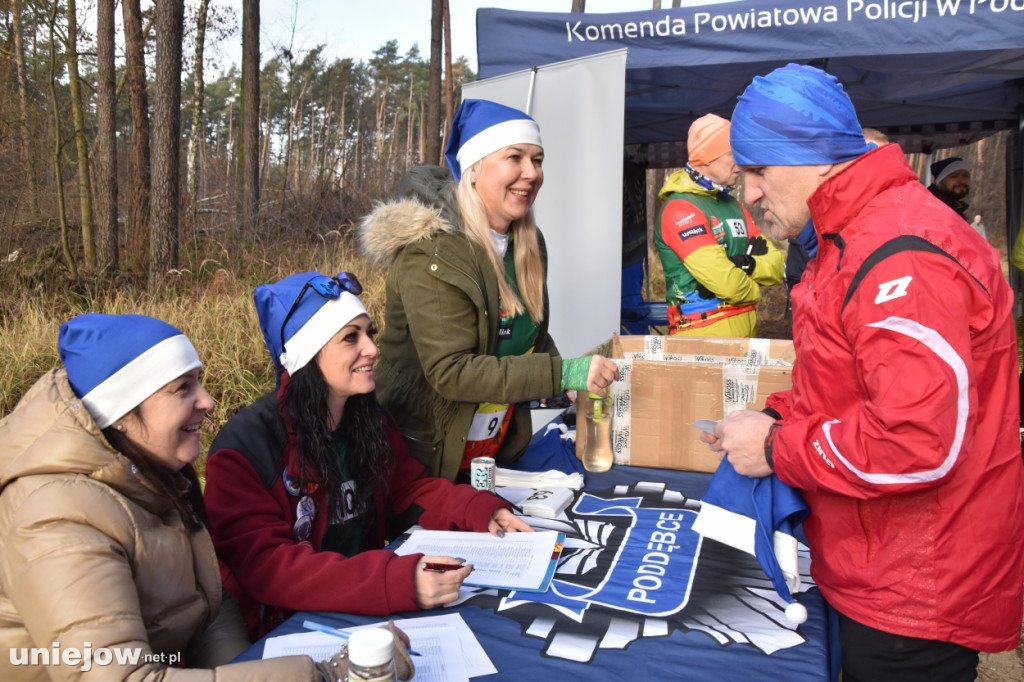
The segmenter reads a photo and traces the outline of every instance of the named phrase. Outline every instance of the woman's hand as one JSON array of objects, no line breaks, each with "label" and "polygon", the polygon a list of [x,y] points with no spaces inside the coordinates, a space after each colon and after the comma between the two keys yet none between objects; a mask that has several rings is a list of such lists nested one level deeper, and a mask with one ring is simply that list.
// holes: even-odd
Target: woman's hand
[{"label": "woman's hand", "polygon": [[610,396],[608,388],[612,382],[620,379],[620,374],[617,366],[614,361],[599,355],[594,355],[591,360],[587,378],[587,389],[592,393],[605,397]]},{"label": "woman's hand", "polygon": [[491,534],[501,537],[508,532],[533,532],[534,529],[513,513],[506,508],[500,508],[494,512],[487,528]]},{"label": "woman's hand", "polygon": [[462,562],[452,557],[446,556],[423,556],[416,565],[414,579],[417,606],[425,610],[441,606],[456,599],[463,581],[473,570],[472,564],[468,564],[458,569],[441,571],[427,570],[425,566],[428,563],[455,565]]}]

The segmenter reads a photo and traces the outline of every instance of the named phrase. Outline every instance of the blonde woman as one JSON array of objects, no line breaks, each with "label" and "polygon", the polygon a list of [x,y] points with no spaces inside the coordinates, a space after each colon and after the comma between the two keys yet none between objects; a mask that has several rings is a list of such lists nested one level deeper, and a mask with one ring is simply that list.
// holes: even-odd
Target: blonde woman
[{"label": "blonde woman", "polygon": [[501,464],[521,456],[532,434],[529,412],[518,403],[553,396],[564,390],[588,390],[603,395],[619,374],[613,361],[597,355],[563,360],[549,334],[545,242],[533,219],[532,205],[542,185],[544,152],[538,124],[524,112],[485,100],[465,100],[456,115],[445,154],[450,169],[419,166],[402,179],[401,198],[378,206],[359,226],[361,250],[378,266],[388,268],[384,330],[380,338],[381,359],[377,370],[378,394],[383,405],[396,417],[410,450],[433,474],[453,479],[467,471],[474,456],[492,456]]}]

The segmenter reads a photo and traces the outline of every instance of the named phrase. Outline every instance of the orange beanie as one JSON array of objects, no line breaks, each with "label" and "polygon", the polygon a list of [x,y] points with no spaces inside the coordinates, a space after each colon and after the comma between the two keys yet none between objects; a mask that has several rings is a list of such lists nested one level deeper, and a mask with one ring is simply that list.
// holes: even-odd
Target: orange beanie
[{"label": "orange beanie", "polygon": [[693,122],[689,130],[687,142],[689,161],[692,165],[706,165],[730,151],[730,121],[714,114],[707,114]]}]

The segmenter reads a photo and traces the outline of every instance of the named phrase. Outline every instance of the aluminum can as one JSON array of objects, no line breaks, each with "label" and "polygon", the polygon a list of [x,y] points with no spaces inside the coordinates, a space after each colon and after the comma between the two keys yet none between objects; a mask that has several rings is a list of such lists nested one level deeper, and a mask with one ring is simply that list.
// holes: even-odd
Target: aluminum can
[{"label": "aluminum can", "polygon": [[470,480],[473,487],[480,490],[488,490],[493,491],[495,487],[495,460],[491,457],[476,457],[471,460]]}]

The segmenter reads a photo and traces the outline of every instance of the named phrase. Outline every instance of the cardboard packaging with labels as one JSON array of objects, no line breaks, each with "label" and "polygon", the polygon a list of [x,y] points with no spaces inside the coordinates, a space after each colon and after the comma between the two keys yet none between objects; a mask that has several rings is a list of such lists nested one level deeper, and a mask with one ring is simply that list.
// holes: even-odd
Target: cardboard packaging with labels
[{"label": "cardboard packaging with labels", "polygon": [[[619,364],[622,380],[612,384],[613,397],[611,438],[615,464],[709,472],[716,471],[719,459],[700,438],[700,431],[691,424],[700,419],[717,420],[735,410],[763,408],[769,394],[792,388],[791,373],[795,354],[791,341],[774,339],[644,336],[616,336],[612,337],[610,356]],[[586,430],[577,429],[576,455],[581,458],[586,448]],[[585,392],[579,392],[578,413],[592,408]]]}]

